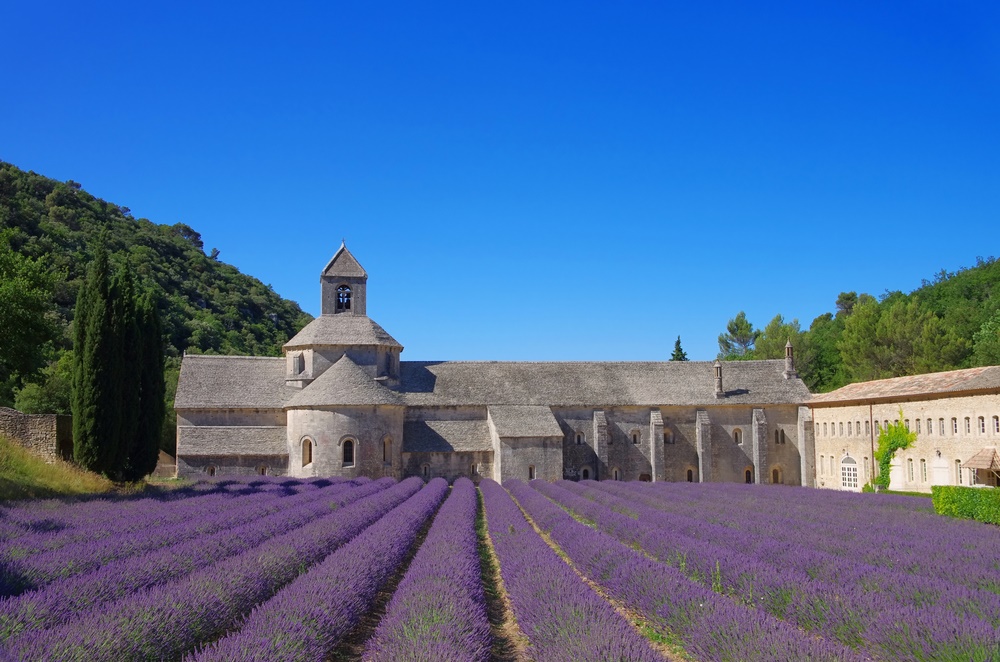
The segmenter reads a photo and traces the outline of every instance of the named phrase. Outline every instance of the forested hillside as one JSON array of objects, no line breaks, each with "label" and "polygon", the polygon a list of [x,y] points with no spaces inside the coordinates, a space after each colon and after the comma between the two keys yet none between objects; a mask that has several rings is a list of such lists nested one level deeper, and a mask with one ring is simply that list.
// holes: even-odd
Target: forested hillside
[{"label": "forested hillside", "polygon": [[0,161],[0,307],[12,319],[20,310],[20,322],[7,321],[6,349],[0,356],[0,405],[15,405],[27,411],[68,411],[71,339],[70,329],[77,294],[97,241],[103,241],[114,262],[127,261],[140,283],[155,290],[164,331],[165,351],[168,358],[168,398],[172,396],[178,363],[183,352],[261,355],[279,355],[282,344],[311,319],[298,305],[277,295],[270,287],[218,260],[218,251],[205,252],[199,233],[183,223],[164,225],[133,218],[128,208],[93,197],[72,181],[62,183]]},{"label": "forested hillside", "polygon": [[835,302],[835,311],[816,317],[807,331],[800,328],[798,320],[787,321],[779,314],[763,329],[756,329],[742,312],[728,322],[726,331],[719,336],[720,358],[732,360],[782,358],[785,344],[790,339],[795,349],[797,369],[811,390],[825,392],[854,382],[979,366],[1000,364],[1000,262],[991,257],[987,259],[978,258],[975,266],[955,272],[942,271],[911,293],[887,292],[879,297],[853,292],[842,292]]}]

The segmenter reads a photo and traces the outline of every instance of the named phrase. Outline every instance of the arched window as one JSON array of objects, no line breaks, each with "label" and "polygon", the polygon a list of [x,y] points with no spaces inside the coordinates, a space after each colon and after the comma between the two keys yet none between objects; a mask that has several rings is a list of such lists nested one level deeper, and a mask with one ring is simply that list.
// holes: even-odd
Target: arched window
[{"label": "arched window", "polygon": [[383,464],[388,466],[392,464],[392,439],[390,436],[386,436],[383,440]]},{"label": "arched window", "polygon": [[206,466],[205,471],[208,476],[215,476],[216,474],[216,467],[213,465],[210,465]]},{"label": "arched window", "polygon": [[302,459],[302,466],[304,467],[312,463],[313,459],[313,443],[311,439],[307,437],[302,439],[302,447],[301,451]]},{"label": "arched window", "polygon": [[688,469],[686,477],[687,477],[687,482],[689,482],[693,483],[694,481],[694,472],[692,469]]},{"label": "arched window", "polygon": [[631,439],[633,444],[636,445],[639,443],[641,436],[641,432],[638,430],[633,430],[631,433]]},{"label": "arched window", "polygon": [[613,480],[617,481],[621,480],[621,474],[619,470],[620,469],[614,468],[612,472],[612,476]]},{"label": "arched window", "polygon": [[355,442],[351,439],[345,439],[342,444],[342,465],[345,467],[352,467],[355,463]]},{"label": "arched window", "polygon": [[780,443],[779,431],[775,429],[774,434],[774,440],[776,445]]},{"label": "arched window", "polygon": [[914,480],[914,470],[913,461],[912,457],[907,459],[908,479],[912,483]]},{"label": "arched window", "polygon": [[786,444],[786,437],[784,429],[780,429],[780,444]]},{"label": "arched window", "polygon": [[980,434],[986,434],[986,428],[985,417],[981,416],[978,419],[978,426]]},{"label": "arched window", "polygon": [[742,431],[740,428],[735,428],[733,431],[733,439],[736,444],[742,444],[743,440]]},{"label": "arched window", "polygon": [[917,434],[921,434],[922,430],[921,419],[917,418],[918,419],[915,419],[916,428],[916,432]]},{"label": "arched window", "polygon": [[846,455],[841,462],[841,466],[842,488],[854,490],[858,489],[858,477],[857,462],[852,458]]},{"label": "arched window", "polygon": [[865,435],[870,437],[871,433],[871,428],[870,421],[866,420],[865,423]]},{"label": "arched window", "polygon": [[823,436],[828,436],[827,428],[827,424],[825,421],[823,424]]},{"label": "arched window", "polygon": [[534,480],[535,478],[535,468],[533,465],[529,465],[528,470],[528,479],[530,480]]},{"label": "arched window", "polygon": [[864,456],[863,460],[864,470],[864,478],[866,482],[870,480],[869,458]]},{"label": "arched window", "polygon": [[351,290],[349,286],[345,284],[346,285],[340,285],[337,289],[337,295],[336,310],[341,311],[351,310]]},{"label": "arched window", "polygon": [[268,469],[267,465],[259,465],[257,468],[257,473],[260,475],[264,476],[268,475]]},{"label": "arched window", "polygon": [[958,486],[963,484],[962,470],[961,465],[961,460],[957,459],[955,461],[955,482]]},{"label": "arched window", "polygon": [[581,445],[583,444],[585,440],[585,436],[583,432],[579,431],[577,431],[575,437],[575,441],[577,445]]},{"label": "arched window", "polygon": [[675,444],[675,438],[673,432],[665,430],[663,434],[665,444]]},{"label": "arched window", "polygon": [[926,419],[926,426],[927,434],[929,435],[933,435],[933,421],[931,418],[927,418],[929,419]]},{"label": "arched window", "polygon": [[904,419],[904,426],[907,432],[911,431],[910,430],[910,423],[909,419]]},{"label": "arched window", "polygon": [[583,480],[589,480],[590,478],[590,472],[589,468],[583,468],[581,474]]},{"label": "arched window", "polygon": [[752,468],[747,468],[745,471],[745,481],[748,485],[753,483],[753,472]]},{"label": "arched window", "polygon": [[951,420],[952,428],[952,434],[956,436],[958,435],[958,422],[957,418],[953,417]]},{"label": "arched window", "polygon": [[840,422],[839,425],[839,430],[840,436],[844,436],[844,426],[843,422]]},{"label": "arched window", "polygon": [[993,416],[993,433],[1000,433],[1000,416]]},{"label": "arched window", "polygon": [[920,465],[921,479],[920,477],[921,482],[927,482],[927,468],[925,459],[920,459]]},{"label": "arched window", "polygon": [[861,436],[861,425],[860,421],[855,421],[855,431],[857,436]]},{"label": "arched window", "polygon": [[945,419],[943,418],[939,418],[939,436],[944,436],[945,434]]},{"label": "arched window", "polygon": [[964,422],[964,427],[966,436],[967,435],[971,434],[971,424],[970,417],[965,417]]},{"label": "arched window", "polygon": [[847,423],[847,436],[852,436],[853,428],[852,424],[849,420]]},{"label": "arched window", "polygon": [[772,470],[772,484],[782,484],[783,480],[781,468],[775,466]]}]

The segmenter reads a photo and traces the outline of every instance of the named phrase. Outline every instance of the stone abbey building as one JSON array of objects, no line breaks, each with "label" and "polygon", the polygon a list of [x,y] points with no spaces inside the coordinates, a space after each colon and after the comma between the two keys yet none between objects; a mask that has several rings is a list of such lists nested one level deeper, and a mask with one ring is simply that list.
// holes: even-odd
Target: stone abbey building
[{"label": "stone abbey building", "polygon": [[401,361],[402,345],[367,315],[367,273],[343,244],[321,274],[322,313],[284,346],[284,358],[188,355],[183,359],[175,403],[177,418],[177,469],[179,476],[265,473],[296,476],[393,476],[576,479],[812,484],[815,475],[814,428],[807,402],[811,394],[796,374],[790,345],[785,360],[714,363],[706,362],[491,362]]}]

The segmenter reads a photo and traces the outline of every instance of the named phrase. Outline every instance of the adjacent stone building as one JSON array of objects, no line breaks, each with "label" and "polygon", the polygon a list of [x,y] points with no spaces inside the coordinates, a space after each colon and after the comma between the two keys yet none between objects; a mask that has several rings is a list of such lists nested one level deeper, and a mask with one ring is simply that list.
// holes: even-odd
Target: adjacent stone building
[{"label": "adjacent stone building", "polygon": [[811,485],[814,474],[813,424],[806,403],[811,395],[796,374],[790,345],[784,361],[706,362],[516,362],[400,361],[403,346],[367,315],[367,273],[343,245],[321,273],[322,313],[286,344],[282,358],[186,355],[183,359],[175,403],[177,415],[177,466],[179,475],[261,473],[300,476],[389,476],[525,478],[778,483]]},{"label": "adjacent stone building", "polygon": [[901,408],[904,425],[918,436],[912,447],[898,452],[889,472],[891,489],[929,492],[932,485],[982,485],[997,486],[1000,482],[1000,456],[996,453],[1000,443],[1000,365],[850,384],[830,393],[814,396],[809,403],[812,412],[817,463],[816,485],[823,488],[858,490],[874,473],[874,453],[880,431],[899,420]]},{"label": "adjacent stone building", "polygon": [[30,415],[5,407],[0,407],[0,433],[41,457],[47,462],[53,463],[58,459],[71,460],[73,452],[72,420],[70,416],[52,414]]}]

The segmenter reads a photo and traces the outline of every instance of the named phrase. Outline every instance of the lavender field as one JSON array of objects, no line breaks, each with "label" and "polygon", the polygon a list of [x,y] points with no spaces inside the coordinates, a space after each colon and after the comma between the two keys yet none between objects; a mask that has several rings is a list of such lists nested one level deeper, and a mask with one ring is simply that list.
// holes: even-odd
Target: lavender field
[{"label": "lavender field", "polygon": [[1000,660],[1000,528],[935,516],[927,499],[750,485],[595,482],[483,481],[477,490],[470,480],[370,480],[263,478],[207,481],[158,495],[74,502],[36,501],[0,507],[0,660],[519,660]]}]

